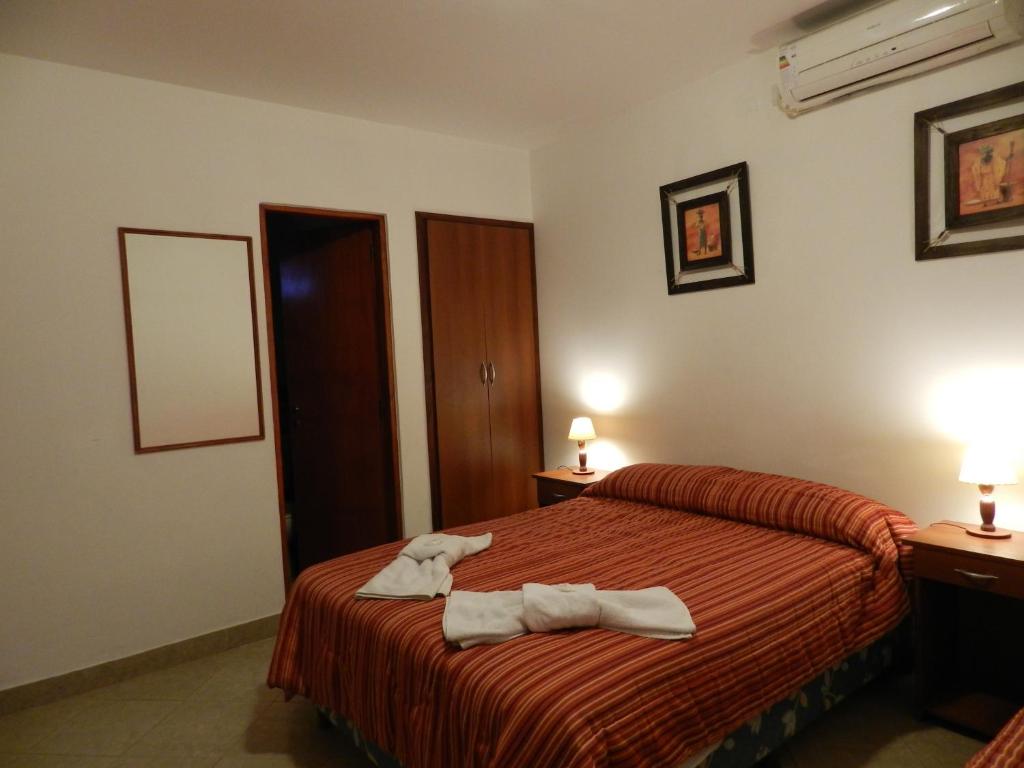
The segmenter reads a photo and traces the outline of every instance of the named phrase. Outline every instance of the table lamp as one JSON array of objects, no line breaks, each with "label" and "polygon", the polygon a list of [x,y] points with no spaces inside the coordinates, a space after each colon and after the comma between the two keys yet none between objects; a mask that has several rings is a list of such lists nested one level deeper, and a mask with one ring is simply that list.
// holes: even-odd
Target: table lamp
[{"label": "table lamp", "polygon": [[579,452],[579,467],[572,470],[573,474],[578,474],[582,475],[595,473],[593,469],[588,469],[586,465],[587,460],[586,447],[586,441],[596,439],[596,434],[590,417],[577,417],[572,420],[568,439],[577,441]]},{"label": "table lamp", "polygon": [[1016,484],[1019,480],[1006,452],[994,445],[981,443],[969,446],[964,456],[959,477],[961,482],[978,485],[981,495],[980,505],[981,525],[967,527],[966,532],[971,535],[986,538],[1000,539],[1009,538],[1013,535],[1009,531],[997,529],[994,524],[995,510],[995,502],[992,495],[996,485]]}]

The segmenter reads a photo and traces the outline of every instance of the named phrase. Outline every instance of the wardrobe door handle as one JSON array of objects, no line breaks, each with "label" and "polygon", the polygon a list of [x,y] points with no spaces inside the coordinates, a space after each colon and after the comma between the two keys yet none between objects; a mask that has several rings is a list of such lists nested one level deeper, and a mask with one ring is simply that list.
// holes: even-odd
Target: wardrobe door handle
[{"label": "wardrobe door handle", "polygon": [[493,362],[488,362],[488,369],[489,383],[494,385],[496,374],[496,369]]},{"label": "wardrobe door handle", "polygon": [[482,361],[479,367],[479,375],[481,384],[487,384],[487,377],[485,365]]}]

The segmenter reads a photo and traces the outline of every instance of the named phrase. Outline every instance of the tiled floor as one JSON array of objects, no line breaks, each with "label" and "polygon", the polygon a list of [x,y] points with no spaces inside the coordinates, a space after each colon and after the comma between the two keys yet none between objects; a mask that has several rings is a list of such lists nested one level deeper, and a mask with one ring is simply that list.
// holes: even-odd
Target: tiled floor
[{"label": "tiled floor", "polygon": [[296,698],[286,704],[280,691],[269,690],[264,683],[273,641],[265,640],[48,705],[0,717],[0,768],[260,768],[337,766],[341,768],[373,768],[338,732],[318,728],[315,710],[308,702]]},{"label": "tiled floor", "polygon": [[[373,768],[338,732],[318,728],[314,708],[302,699],[286,703],[279,691],[267,690],[264,681],[273,641],[266,640],[41,707],[0,717],[0,768],[277,768],[287,766],[302,768]],[[860,692],[795,739],[768,764],[784,768],[958,768],[981,744],[933,725],[918,723],[909,713],[909,678],[891,677]]]}]

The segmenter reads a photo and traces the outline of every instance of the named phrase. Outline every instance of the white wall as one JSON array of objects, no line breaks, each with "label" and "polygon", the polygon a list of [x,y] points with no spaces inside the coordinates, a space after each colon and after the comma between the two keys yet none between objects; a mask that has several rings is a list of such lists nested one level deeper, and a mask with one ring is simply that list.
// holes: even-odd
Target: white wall
[{"label": "white wall", "polygon": [[[715,463],[805,477],[853,489],[900,508],[922,523],[944,518],[977,519],[977,490],[956,482],[964,432],[943,413],[949,392],[970,393],[980,377],[1013,388],[1005,418],[1016,419],[1018,440],[1024,432],[1024,255],[1021,251],[917,263],[913,253],[913,113],[1022,79],[1024,47],[1017,46],[790,119],[772,106],[773,53],[754,56],[679,91],[532,154],[532,186],[537,236],[541,342],[547,464],[575,463],[574,445],[565,439],[572,415],[592,414],[599,439],[591,446],[590,465],[607,468],[634,461]],[[658,186],[745,160],[750,166],[756,285],[667,296]],[[598,373],[622,389],[621,405],[598,409],[583,396],[584,385]],[[1018,488],[999,489],[997,520],[1024,529],[1024,493]],[[993,404],[984,393],[968,410]]]},{"label": "white wall", "polygon": [[[126,226],[251,235],[258,255],[260,201],[378,212],[388,216],[406,534],[428,531],[430,520],[414,210],[426,210],[506,218],[531,217],[528,154],[410,130],[9,56],[0,56],[0,319],[3,409],[0,446],[0,690],[278,612],[283,599],[273,442],[265,441],[136,456],[133,449],[116,227]],[[262,289],[257,291],[267,431],[271,414]]]}]

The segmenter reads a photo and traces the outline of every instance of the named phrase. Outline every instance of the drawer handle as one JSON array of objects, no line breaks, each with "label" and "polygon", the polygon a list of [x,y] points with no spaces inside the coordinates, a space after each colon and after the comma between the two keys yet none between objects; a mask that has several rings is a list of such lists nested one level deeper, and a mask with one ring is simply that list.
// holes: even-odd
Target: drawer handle
[{"label": "drawer handle", "polygon": [[551,496],[553,499],[560,500],[565,500],[569,497],[565,494],[552,493]]},{"label": "drawer handle", "polygon": [[964,569],[956,568],[954,571],[974,583],[979,585],[990,586],[996,583],[1000,579],[996,575],[973,572]]}]

